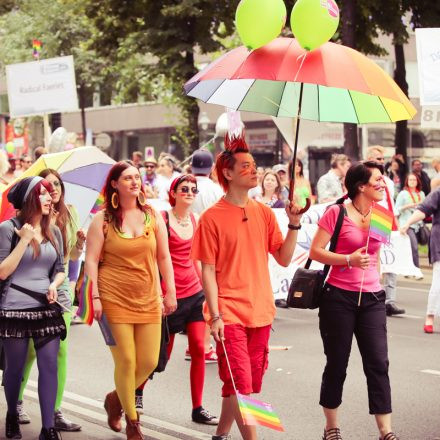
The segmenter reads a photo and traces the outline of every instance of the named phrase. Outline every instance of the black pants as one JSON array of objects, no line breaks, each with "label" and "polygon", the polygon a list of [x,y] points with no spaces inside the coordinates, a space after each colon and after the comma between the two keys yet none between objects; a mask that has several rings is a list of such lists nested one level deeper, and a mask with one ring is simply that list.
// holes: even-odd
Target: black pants
[{"label": "black pants", "polygon": [[320,405],[326,408],[333,409],[339,407],[342,401],[342,393],[352,344],[353,334],[355,335],[362,358],[364,371],[367,381],[370,414],[384,414],[391,413],[391,392],[388,372],[389,362],[388,357],[385,303],[385,291],[374,293],[363,293],[360,308],[358,304],[359,293],[345,290],[326,284],[319,312],[320,331],[327,360],[322,379],[320,399]]}]

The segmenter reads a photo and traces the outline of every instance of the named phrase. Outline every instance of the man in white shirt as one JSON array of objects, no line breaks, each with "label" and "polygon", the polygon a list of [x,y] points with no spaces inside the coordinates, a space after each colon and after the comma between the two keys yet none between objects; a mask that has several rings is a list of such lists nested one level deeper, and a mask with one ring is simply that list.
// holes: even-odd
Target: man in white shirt
[{"label": "man in white shirt", "polygon": [[[405,309],[399,308],[396,304],[397,273],[383,273],[383,285],[386,295],[386,314],[389,316],[401,314],[405,313]],[[396,217],[396,211],[394,205],[394,184],[391,179],[384,175],[384,180],[387,187],[384,198],[379,204],[387,209],[392,211]],[[384,154],[385,150],[382,146],[376,145],[378,146],[372,146],[367,149],[367,160],[375,162],[383,166],[385,162]]]},{"label": "man in white shirt", "polygon": [[432,161],[432,165],[436,173],[431,180],[431,191],[433,191],[438,187],[440,187],[440,158],[434,158]]},{"label": "man in white shirt", "polygon": [[217,202],[224,194],[224,193],[220,186],[209,178],[209,174],[211,173],[214,161],[213,156],[208,150],[198,150],[193,153],[191,164],[192,173],[195,175],[197,182],[197,187],[199,192],[192,207],[192,211],[200,215],[205,210]]},{"label": "man in white shirt", "polygon": [[325,203],[335,201],[344,195],[343,181],[351,163],[347,155],[341,154],[333,154],[330,162],[331,168],[327,173],[321,176],[317,183],[317,187],[318,203]]}]

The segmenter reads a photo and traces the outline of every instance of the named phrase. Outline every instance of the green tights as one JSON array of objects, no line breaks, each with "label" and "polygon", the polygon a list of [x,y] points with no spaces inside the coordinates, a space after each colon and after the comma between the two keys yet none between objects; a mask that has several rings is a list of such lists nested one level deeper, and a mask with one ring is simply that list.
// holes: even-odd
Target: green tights
[{"label": "green tights", "polygon": [[[67,355],[69,331],[72,314],[64,311],[63,316],[66,325],[67,335],[65,339],[61,341],[58,354],[58,386],[55,407],[55,412],[60,409],[64,392],[66,382],[67,370]],[[19,396],[19,400],[23,400],[23,396],[36,355],[32,339],[31,338],[29,345],[28,353],[25,368],[23,374],[23,379],[20,390]]]}]

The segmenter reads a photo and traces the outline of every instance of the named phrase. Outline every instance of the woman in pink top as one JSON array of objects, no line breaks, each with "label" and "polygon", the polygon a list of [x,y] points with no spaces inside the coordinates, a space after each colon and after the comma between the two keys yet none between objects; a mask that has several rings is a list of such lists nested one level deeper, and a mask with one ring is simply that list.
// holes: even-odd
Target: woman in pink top
[{"label": "woman in pink top", "polygon": [[[353,335],[356,337],[363,362],[363,366],[367,381],[370,414],[374,414],[380,434],[380,440],[398,440],[391,428],[391,393],[388,372],[388,355],[385,304],[385,293],[380,285],[378,261],[381,243],[370,236],[368,250],[366,247],[373,204],[383,199],[385,184],[383,180],[383,167],[373,162],[366,162],[353,166],[349,169],[345,178],[345,185],[351,202],[344,205],[345,215],[335,252],[331,252],[326,249],[335,228],[339,207],[335,204],[326,211],[319,223],[319,227],[311,246],[310,258],[325,264],[331,265],[331,270],[325,286],[319,312],[320,330],[327,361],[322,379],[320,403],[323,407],[326,420],[323,440],[342,440],[338,419],[338,409],[342,401],[342,393],[350,354]],[[358,305],[361,282],[363,276],[361,303]],[[343,203],[343,198],[337,203]]]},{"label": "woman in pink top", "polygon": [[[191,248],[198,218],[190,211],[198,193],[196,177],[190,174],[175,178],[171,184],[169,194],[169,202],[172,208],[171,210],[162,212],[168,230],[169,248],[173,266],[177,300],[177,310],[172,314],[168,316],[168,325],[170,333],[170,339],[167,349],[169,358],[173,347],[175,333],[186,331],[188,338],[189,350],[191,357],[190,377],[192,404],[192,420],[197,423],[217,425],[219,420],[208,412],[202,405],[205,371],[205,344],[204,344],[206,325],[202,312],[202,308],[205,298],[201,283],[201,271],[198,263],[190,258]],[[142,386],[136,392],[136,406],[138,410],[142,410]],[[166,284],[162,283],[163,294],[166,294]]]}]

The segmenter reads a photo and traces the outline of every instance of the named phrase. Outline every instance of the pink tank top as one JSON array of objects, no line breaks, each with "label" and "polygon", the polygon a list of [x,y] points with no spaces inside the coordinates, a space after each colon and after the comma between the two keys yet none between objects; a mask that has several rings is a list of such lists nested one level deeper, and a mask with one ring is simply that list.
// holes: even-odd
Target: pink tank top
[{"label": "pink tank top", "polygon": [[[191,248],[193,240],[193,237],[189,239],[185,240],[180,237],[169,224],[168,221],[167,227],[169,231],[169,248],[171,256],[174,273],[175,284],[176,288],[176,295],[178,299],[189,297],[201,291],[202,287],[200,280],[195,267],[195,262],[190,257]],[[193,226],[193,236],[196,228],[196,222],[192,212],[190,215]],[[162,281],[162,290],[165,295],[167,289]],[[162,212],[165,222],[167,222],[166,213]]]}]

